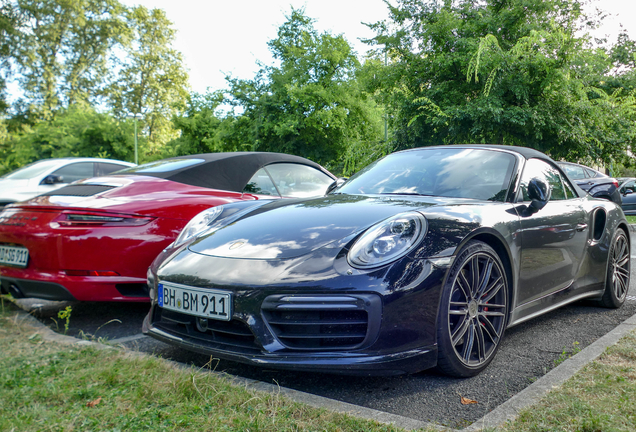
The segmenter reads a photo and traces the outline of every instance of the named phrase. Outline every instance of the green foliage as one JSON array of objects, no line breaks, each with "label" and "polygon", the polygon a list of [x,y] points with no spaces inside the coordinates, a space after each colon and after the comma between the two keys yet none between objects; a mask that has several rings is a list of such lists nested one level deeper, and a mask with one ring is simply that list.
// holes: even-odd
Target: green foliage
[{"label": "green foliage", "polygon": [[173,116],[173,125],[180,133],[179,137],[167,144],[164,150],[165,157],[191,154],[242,150],[239,136],[244,128],[241,124],[245,118],[231,114],[224,115],[218,114],[219,106],[224,102],[224,96],[221,91],[203,94],[193,93],[189,96],[186,109],[181,114]]},{"label": "green foliage", "polygon": [[176,33],[162,9],[149,10],[142,6],[136,6],[127,12],[127,25],[131,32],[130,37],[122,46],[127,55],[118,63],[118,72],[115,79],[106,89],[109,101],[116,117],[121,118],[128,116],[139,118],[139,124],[148,138],[150,157],[161,152],[161,147],[171,139],[176,138],[171,122],[173,115],[184,106],[187,98],[188,76],[184,68],[182,55],[171,47]]},{"label": "green foliage", "polygon": [[[10,133],[6,132],[9,122],[0,122],[0,174],[7,172],[34,161],[47,158],[75,156],[102,157],[132,161],[134,150],[134,126],[132,120],[118,122],[108,114],[99,113],[89,106],[75,105],[68,109],[58,111],[50,121],[42,120],[29,124],[19,124],[18,129]],[[146,140],[142,137],[139,144],[142,150],[146,148]]]},{"label": "green foliage", "polygon": [[0,4],[0,113],[5,113],[8,107],[6,89],[7,80],[12,76],[11,60],[13,52],[13,45],[12,40],[18,32],[17,28],[19,24],[19,18],[16,9],[13,5],[3,0]]},{"label": "green foliage", "polygon": [[274,57],[281,65],[263,67],[253,80],[243,80],[228,78],[232,103],[243,108],[240,137],[248,139],[241,144],[250,144],[253,150],[282,152],[301,155],[322,163],[340,161],[348,146],[357,142],[367,142],[379,139],[380,129],[378,110],[370,96],[361,88],[356,79],[360,65],[346,40],[341,36],[334,36],[328,33],[319,34],[314,28],[312,21],[301,11],[292,9],[287,21],[278,29],[278,37],[268,43]]},{"label": "green foliage", "polygon": [[59,319],[65,320],[64,321],[64,334],[67,334],[70,323],[70,320],[72,311],[72,307],[70,306],[66,306],[66,308],[62,310],[59,310],[57,315]]},{"label": "green foliage", "polygon": [[564,348],[563,350],[559,355],[559,356],[554,362],[555,367],[559,365],[576,354],[582,350],[579,346],[579,342],[575,341],[574,343],[573,341],[573,348],[570,352]]},{"label": "green foliage", "polygon": [[[176,32],[162,10],[123,6],[118,0],[8,0],[0,2],[0,111],[11,115],[0,122],[0,174],[40,158],[74,155],[101,156],[132,160],[134,124],[138,124],[141,162],[169,156],[206,152],[249,150],[286,152],[311,158],[338,174],[350,175],[377,158],[395,150],[418,146],[469,142],[520,145],[537,148],[559,159],[602,162],[629,172],[635,164],[627,155],[636,138],[636,43],[623,33],[610,48],[598,48],[581,30],[596,24],[581,12],[581,0],[398,0],[388,5],[389,19],[373,25],[376,51],[361,65],[344,36],[317,32],[303,10],[293,9],[273,40],[268,42],[276,64],[262,67],[251,81],[228,77],[228,95],[216,91],[188,95],[188,79],[180,53],[171,48]],[[25,98],[8,108],[5,102],[5,81],[13,76],[21,85]]]},{"label": "green foliage", "polygon": [[[127,140],[121,138],[122,127],[126,129],[135,122],[124,119],[129,116],[137,117],[140,134],[145,145],[139,159],[159,158],[164,144],[176,136],[170,119],[182,107],[187,96],[187,77],[180,54],[171,47],[175,32],[162,10],[140,7],[126,8],[117,0],[18,0],[14,2],[3,1],[0,11],[0,112],[4,109],[4,82],[12,71],[25,97],[12,107],[12,116],[4,127],[8,133],[0,143],[0,154],[9,157],[1,162],[0,170],[6,170],[38,158],[72,154],[91,155],[107,155],[128,159]],[[110,109],[119,123],[109,116],[96,116],[95,107],[102,111]],[[116,126],[112,133],[105,130],[108,122]],[[65,122],[61,131],[52,130]],[[69,131],[77,135],[63,137]],[[81,128],[76,122],[87,121]]]},{"label": "green foliage", "polygon": [[378,432],[397,432],[404,429],[322,409],[316,409],[285,398],[277,388],[269,392],[257,391],[249,385],[234,382],[229,376],[212,370],[217,363],[213,360],[199,368],[179,367],[158,357],[134,355],[118,349],[97,349],[92,346],[47,341],[16,315],[15,307],[7,302],[6,310],[0,317],[0,390],[0,430],[5,431],[215,431],[256,431],[279,432],[297,431]]},{"label": "green foliage", "polygon": [[[613,58],[604,50],[593,47],[589,37],[578,32],[580,26],[587,25],[578,0],[530,0],[518,1],[496,0],[477,1],[471,0],[432,2],[421,0],[400,0],[390,10],[390,19],[372,26],[378,34],[373,41],[389,55],[390,65],[377,71],[376,86],[388,108],[397,149],[419,146],[470,142],[529,146],[547,152],[556,158],[575,159],[591,158],[608,162],[622,158],[634,141],[633,123],[635,119],[634,95],[621,81],[629,69],[616,70],[616,64],[627,65],[634,47],[625,35]],[[611,79],[614,89],[607,85]]]},{"label": "green foliage", "polygon": [[108,73],[107,56],[110,50],[126,31],[125,23],[119,18],[123,6],[116,0],[20,0],[15,4],[20,21],[16,32],[12,34],[11,41],[15,60],[21,73],[20,81],[30,104],[39,107],[43,116],[47,117],[55,108],[78,102],[96,102]]}]

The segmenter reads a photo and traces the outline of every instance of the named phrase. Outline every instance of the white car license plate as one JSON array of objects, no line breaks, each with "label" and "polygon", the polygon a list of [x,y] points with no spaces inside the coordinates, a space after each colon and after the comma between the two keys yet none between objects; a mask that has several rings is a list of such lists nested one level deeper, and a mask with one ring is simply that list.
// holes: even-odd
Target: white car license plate
[{"label": "white car license plate", "polygon": [[232,314],[232,295],[230,292],[213,289],[207,289],[197,288],[166,282],[160,282],[158,285],[158,302],[159,306],[165,309],[181,312],[190,315],[207,318],[226,321],[231,320]]},{"label": "white car license plate", "polygon": [[0,264],[5,264],[12,265],[20,267],[26,267],[28,261],[29,255],[28,249],[23,247],[9,246],[4,246],[0,245]]}]

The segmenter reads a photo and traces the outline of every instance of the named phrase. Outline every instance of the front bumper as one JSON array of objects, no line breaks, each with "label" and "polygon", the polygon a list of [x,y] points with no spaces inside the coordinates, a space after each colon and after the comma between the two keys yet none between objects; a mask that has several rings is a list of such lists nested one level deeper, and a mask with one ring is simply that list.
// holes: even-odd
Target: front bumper
[{"label": "front bumper", "polygon": [[297,352],[267,353],[262,351],[244,352],[203,345],[196,338],[173,334],[162,330],[151,324],[152,309],[143,322],[143,333],[165,343],[176,347],[226,360],[234,361],[255,366],[289,370],[355,375],[396,375],[413,373],[433,367],[437,364],[437,345],[411,349],[407,351],[382,354],[370,354],[350,352],[323,352],[301,353]]},{"label": "front bumper", "polygon": [[[450,256],[444,266],[438,261],[404,259],[383,268],[367,271],[350,270],[344,257],[336,256],[337,251],[322,251],[326,259],[315,260],[304,257],[287,260],[241,260],[197,255],[183,250],[162,253],[149,269],[149,282],[153,304],[143,326],[144,333],[167,344],[219,358],[260,366],[284,369],[370,375],[413,373],[435,366],[437,362],[437,314],[442,284],[451,261]],[[234,300],[232,320],[225,321],[203,318],[158,307],[157,290],[159,282],[228,291]],[[188,276],[191,270],[197,277]]]}]

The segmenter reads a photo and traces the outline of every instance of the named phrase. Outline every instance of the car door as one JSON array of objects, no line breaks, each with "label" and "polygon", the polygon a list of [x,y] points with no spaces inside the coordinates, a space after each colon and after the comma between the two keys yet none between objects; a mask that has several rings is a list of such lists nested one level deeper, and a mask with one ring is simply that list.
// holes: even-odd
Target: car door
[{"label": "car door", "polygon": [[620,191],[622,198],[622,205],[623,211],[627,214],[636,214],[636,179],[625,183],[621,186]]},{"label": "car door", "polygon": [[527,205],[531,204],[527,192],[528,181],[536,177],[550,186],[551,196],[548,202],[543,208],[532,214],[522,211],[526,206],[520,206],[521,246],[519,276],[519,289],[517,295],[517,305],[522,305],[568,287],[575,278],[586,247],[589,229],[583,203],[583,198],[579,198],[567,180],[563,178],[557,168],[545,161],[537,159],[529,159],[524,168],[518,200]]}]

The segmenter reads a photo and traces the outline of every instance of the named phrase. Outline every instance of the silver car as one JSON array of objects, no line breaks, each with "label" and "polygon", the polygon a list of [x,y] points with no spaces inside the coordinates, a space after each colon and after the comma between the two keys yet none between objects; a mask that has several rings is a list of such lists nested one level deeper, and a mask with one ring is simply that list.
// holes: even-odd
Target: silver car
[{"label": "silver car", "polygon": [[135,166],[135,164],[117,160],[94,158],[63,158],[40,160],[0,177],[0,209],[9,204],[29,199],[35,196],[55,190],[74,181],[86,178],[105,175],[128,167]]}]

